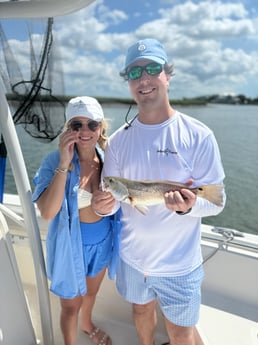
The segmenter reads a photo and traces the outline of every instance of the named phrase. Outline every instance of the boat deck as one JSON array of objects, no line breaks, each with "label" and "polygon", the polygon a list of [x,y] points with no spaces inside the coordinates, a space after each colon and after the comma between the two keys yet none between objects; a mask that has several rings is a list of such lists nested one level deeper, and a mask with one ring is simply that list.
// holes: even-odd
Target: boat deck
[{"label": "boat deck", "polygon": [[[135,345],[139,344],[132,318],[131,305],[122,299],[116,290],[115,282],[105,277],[97,298],[96,304],[94,310],[94,322],[111,336],[113,341],[113,345]],[[198,326],[199,331],[204,341],[205,345],[236,345],[258,345],[258,323],[243,318],[217,309],[202,305],[201,308],[200,320]],[[24,291],[28,302],[30,306],[30,310],[37,338],[42,345],[42,338],[40,322],[40,317],[35,280],[32,258],[28,244],[28,239],[23,236],[13,235],[14,247],[21,276],[24,286]],[[59,317],[60,309],[58,297],[50,293],[50,297],[55,345],[63,345],[62,337],[59,325]],[[161,344],[167,340],[167,338],[161,314],[159,311],[159,321],[155,338],[155,344]],[[92,344],[89,338],[82,332],[78,329],[78,334],[77,345],[83,345]]]},{"label": "boat deck", "polygon": [[[98,294],[94,311],[94,320],[95,324],[103,329],[112,337],[113,345],[139,344],[135,329],[132,321],[131,305],[122,299],[117,293],[114,280],[113,282],[106,276]],[[40,313],[38,303],[37,293],[35,283],[35,276],[33,273],[32,257],[28,245],[28,239],[14,236],[14,248],[20,272],[21,278],[23,282],[25,295],[30,307],[30,310],[36,335],[42,345],[42,337],[40,323]],[[60,307],[58,297],[50,292],[50,297],[55,345],[63,345],[59,322]],[[158,330],[156,337],[157,344],[167,341],[163,323],[159,321]],[[78,334],[77,345],[88,344],[92,344],[88,336],[78,329]],[[161,321],[161,314],[159,318]]]},{"label": "boat deck", "polygon": [[[198,329],[205,345],[258,345],[258,288],[258,249],[257,236],[247,235],[242,243],[248,248],[253,246],[253,250],[238,249],[233,246],[229,252],[227,246],[223,248],[204,265],[206,276],[203,286],[203,297],[204,303],[201,307],[200,319]],[[97,298],[93,316],[95,324],[103,329],[112,337],[113,345],[138,345],[139,341],[133,323],[131,305],[122,299],[116,290],[115,282],[105,277]],[[41,328],[41,322],[39,302],[36,286],[35,270],[27,232],[13,221],[8,218],[9,236],[1,238],[0,230],[0,245],[3,244],[5,249],[8,238],[12,244],[22,284],[31,317],[33,328],[39,344],[48,345],[44,343]],[[59,345],[63,344],[59,323],[60,308],[59,303],[59,298],[50,293],[50,302],[51,306],[54,344]],[[214,251],[218,244],[216,240],[217,235],[210,232],[210,226],[203,226],[203,232],[202,246],[205,257]],[[155,345],[168,341],[160,311],[158,311],[158,326],[155,335]],[[3,315],[1,305],[3,297],[1,294],[0,305],[0,343],[4,345],[16,345],[17,341],[5,343],[4,338],[4,333],[1,335],[2,322],[9,319],[9,310]],[[246,318],[237,316],[237,313],[231,313],[221,310],[234,310],[236,302],[245,309],[252,316]],[[39,218],[39,227],[41,231],[41,238],[43,251],[45,254],[45,242],[48,223]],[[91,339],[78,329],[77,345],[83,345],[92,344]],[[21,208],[15,199],[9,206],[16,214],[21,215]],[[221,297],[221,293],[225,291],[225,306],[212,308],[212,304],[216,305]],[[17,314],[17,304],[13,303],[13,315]],[[15,323],[15,317],[10,326],[12,330]],[[2,261],[1,256],[3,251],[0,250],[0,265]],[[9,307],[11,301],[8,300],[5,305]],[[227,305],[228,301],[232,305]],[[235,242],[237,246],[238,239]]]}]

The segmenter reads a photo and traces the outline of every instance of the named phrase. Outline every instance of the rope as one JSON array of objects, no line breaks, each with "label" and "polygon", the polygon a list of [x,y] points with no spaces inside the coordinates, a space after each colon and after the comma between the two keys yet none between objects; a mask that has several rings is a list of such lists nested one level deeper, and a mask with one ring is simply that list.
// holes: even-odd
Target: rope
[{"label": "rope", "polygon": [[[49,142],[55,139],[62,131],[65,121],[65,104],[53,95],[53,89],[52,80],[61,89],[58,94],[64,94],[63,85],[63,80],[60,68],[60,63],[58,60],[58,65],[59,73],[53,69],[55,66],[53,62],[55,58],[53,51],[53,18],[48,18],[41,51],[39,58],[39,63],[37,68],[36,56],[32,40],[32,33],[29,34],[31,73],[31,80],[24,80],[21,70],[9,44],[3,29],[0,23],[0,38],[2,42],[3,50],[8,76],[8,81],[1,68],[0,73],[4,78],[7,91],[15,95],[11,105],[15,109],[13,119],[15,124],[21,124],[27,133],[34,138],[44,142]],[[61,77],[60,82],[56,78]]]},{"label": "rope", "polygon": [[224,228],[222,228],[216,227],[212,229],[212,231],[221,234],[224,238],[224,240],[219,242],[218,247],[216,248],[209,254],[203,259],[203,264],[204,264],[209,260],[221,249],[225,249],[225,246],[235,238],[235,236],[243,237],[243,234],[237,231],[232,230]]}]

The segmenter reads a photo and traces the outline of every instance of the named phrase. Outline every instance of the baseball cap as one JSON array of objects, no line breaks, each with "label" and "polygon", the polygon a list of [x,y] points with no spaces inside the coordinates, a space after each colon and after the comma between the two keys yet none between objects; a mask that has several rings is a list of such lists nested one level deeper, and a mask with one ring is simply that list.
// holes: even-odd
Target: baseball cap
[{"label": "baseball cap", "polygon": [[128,49],[125,61],[124,69],[123,71],[125,72],[128,66],[140,59],[148,59],[163,65],[164,64],[168,62],[167,54],[166,53],[163,46],[160,42],[155,39],[149,38],[141,40],[140,40],[133,45]]},{"label": "baseball cap", "polygon": [[80,116],[89,118],[98,122],[102,121],[104,118],[104,114],[101,106],[97,100],[95,98],[86,96],[82,96],[80,97],[76,97],[71,99],[68,103],[66,110],[66,122],[70,121],[72,118]]}]

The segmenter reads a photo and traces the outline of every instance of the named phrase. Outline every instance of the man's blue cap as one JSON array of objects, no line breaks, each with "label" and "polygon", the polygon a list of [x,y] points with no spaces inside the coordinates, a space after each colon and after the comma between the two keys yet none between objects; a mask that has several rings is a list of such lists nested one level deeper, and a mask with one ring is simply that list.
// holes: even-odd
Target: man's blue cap
[{"label": "man's blue cap", "polygon": [[146,39],[140,40],[130,47],[127,52],[124,69],[123,71],[125,72],[128,66],[140,59],[147,59],[158,63],[163,65],[164,64],[168,62],[167,54],[166,53],[163,46],[160,42],[155,39],[148,38]]}]

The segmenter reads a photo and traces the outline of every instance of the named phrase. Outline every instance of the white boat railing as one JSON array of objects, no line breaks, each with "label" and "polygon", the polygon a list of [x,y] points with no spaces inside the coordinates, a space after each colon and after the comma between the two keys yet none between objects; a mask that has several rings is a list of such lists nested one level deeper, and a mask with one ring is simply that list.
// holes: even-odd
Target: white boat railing
[{"label": "white boat railing", "polygon": [[[53,332],[48,284],[47,279],[43,252],[35,208],[32,202],[32,195],[28,176],[20,145],[15,128],[12,116],[6,99],[4,86],[2,78],[0,76],[0,127],[7,151],[14,178],[21,203],[25,228],[28,234],[34,267],[38,294],[40,313],[43,343],[46,345],[54,345]],[[0,1],[0,18],[46,18],[65,15],[79,10],[87,6],[95,0],[40,0],[36,1],[30,0],[24,1]],[[11,266],[15,266],[15,261],[13,261]],[[20,218],[18,222],[24,222]],[[0,337],[1,335],[1,327],[0,329]]]},{"label": "white boat railing", "polygon": [[258,322],[258,236],[245,233],[240,233],[234,229],[220,228],[216,227],[207,231],[202,230],[202,250],[204,258],[204,262],[205,278],[202,287],[202,303],[206,305],[253,321]]},{"label": "white boat railing", "polygon": [[32,202],[32,196],[31,189],[23,156],[13,120],[5,95],[3,82],[0,77],[0,126],[3,138],[7,149],[8,155],[14,178],[21,203],[24,219],[25,228],[28,234],[33,260],[37,285],[39,303],[41,318],[42,333],[44,342],[44,344],[50,345],[54,345],[51,314],[50,307],[50,303],[44,258],[39,229],[36,215],[35,208]]},{"label": "white boat railing", "polygon": [[1,204],[0,205],[0,211],[1,211],[3,215],[7,217],[16,223],[16,224],[25,229],[25,225],[24,220],[21,216],[18,215],[7,207],[5,205]]},{"label": "white boat railing", "polygon": [[[12,238],[9,232],[8,224],[2,212],[2,208],[0,208],[0,269],[2,280],[1,278],[0,291],[1,306],[0,321],[0,343],[9,344],[13,344],[17,343],[17,338],[21,344],[36,344],[37,342],[30,311],[28,308],[27,299],[25,295],[24,289],[12,243]],[[22,224],[18,216],[16,220],[21,227]],[[9,213],[8,215],[14,220],[13,215]]]}]

